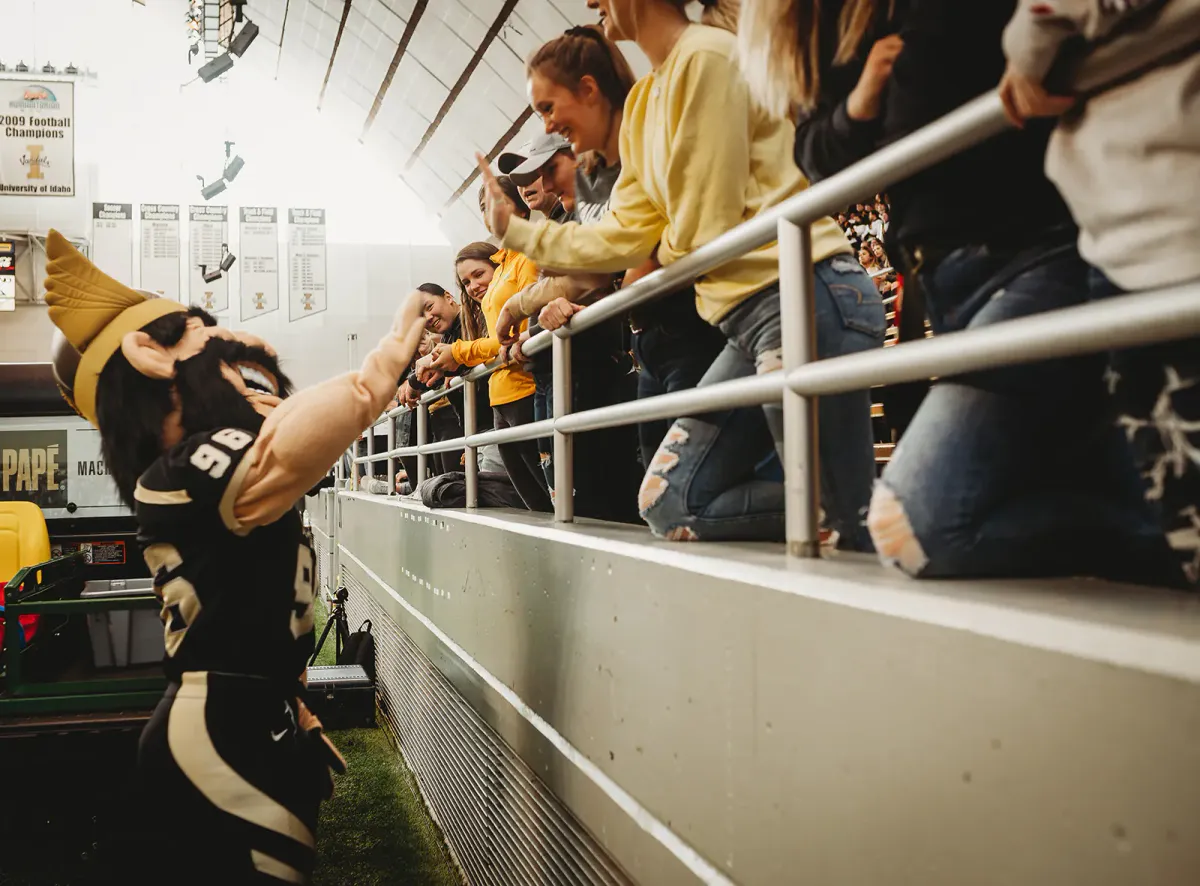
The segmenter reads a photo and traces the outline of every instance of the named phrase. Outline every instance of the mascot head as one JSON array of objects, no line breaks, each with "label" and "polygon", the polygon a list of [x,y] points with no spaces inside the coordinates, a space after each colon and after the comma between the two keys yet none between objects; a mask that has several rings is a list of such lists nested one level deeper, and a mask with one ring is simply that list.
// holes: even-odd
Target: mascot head
[{"label": "mascot head", "polygon": [[249,334],[222,329],[209,313],[126,287],[100,271],[55,230],[47,238],[46,299],[51,320],[57,328],[52,359],[56,378],[66,400],[100,431],[104,458],[124,500],[132,507],[136,480],[162,453],[192,434],[223,427],[237,427],[257,433],[267,415],[292,391],[291,383],[281,371],[275,352],[267,343]]}]

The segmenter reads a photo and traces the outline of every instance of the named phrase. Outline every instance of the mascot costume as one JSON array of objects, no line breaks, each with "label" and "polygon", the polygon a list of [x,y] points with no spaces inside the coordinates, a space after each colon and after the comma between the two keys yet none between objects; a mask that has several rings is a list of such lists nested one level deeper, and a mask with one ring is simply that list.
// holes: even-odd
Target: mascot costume
[{"label": "mascot costume", "polygon": [[141,737],[138,766],[152,815],[160,822],[154,883],[309,883],[313,868],[318,807],[332,791],[331,771],[344,771],[345,763],[304,703],[303,675],[313,644],[313,560],[295,504],[388,405],[424,331],[420,299],[411,297],[400,307],[391,330],[360,369],[293,395],[272,348],[259,338],[223,329],[204,311],[130,289],[102,273],[55,231],[49,232],[46,299],[57,333],[53,361],[59,384],[72,407],[100,430],[103,454],[125,503],[135,510],[143,552],[162,603],[168,688]]}]

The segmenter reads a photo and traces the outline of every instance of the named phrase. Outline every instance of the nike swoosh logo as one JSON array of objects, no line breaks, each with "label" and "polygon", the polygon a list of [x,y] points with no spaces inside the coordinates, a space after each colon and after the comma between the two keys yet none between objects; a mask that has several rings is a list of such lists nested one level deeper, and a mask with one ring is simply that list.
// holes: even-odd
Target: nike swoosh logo
[{"label": "nike swoosh logo", "polygon": [[281,740],[288,734],[288,730],[285,729],[280,731],[279,733],[272,732],[271,735],[273,741],[277,742]]}]

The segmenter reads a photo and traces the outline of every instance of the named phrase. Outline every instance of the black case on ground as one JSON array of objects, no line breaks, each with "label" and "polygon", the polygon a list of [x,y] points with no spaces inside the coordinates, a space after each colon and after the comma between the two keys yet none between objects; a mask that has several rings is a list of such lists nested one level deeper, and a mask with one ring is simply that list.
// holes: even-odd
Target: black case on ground
[{"label": "black case on ground", "polygon": [[374,685],[361,665],[334,665],[330,666],[310,666],[307,670],[307,705],[320,720],[327,731],[351,728],[370,728],[375,726],[375,692]]}]

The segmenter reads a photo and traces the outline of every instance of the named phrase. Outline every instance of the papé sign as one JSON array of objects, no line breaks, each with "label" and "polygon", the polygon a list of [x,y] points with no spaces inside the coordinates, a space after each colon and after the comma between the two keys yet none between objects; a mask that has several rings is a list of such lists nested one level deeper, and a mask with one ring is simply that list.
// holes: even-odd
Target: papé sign
[{"label": "pap\u00e9 sign", "polygon": [[44,508],[64,508],[67,503],[67,433],[60,431],[0,431],[0,500],[17,500],[30,501]]}]

